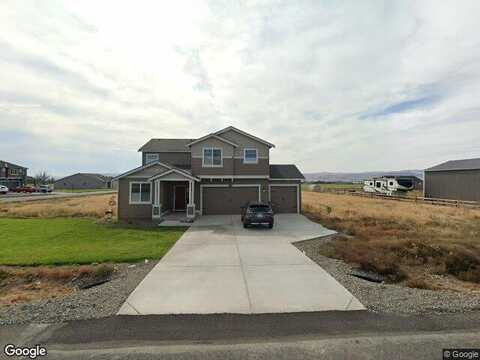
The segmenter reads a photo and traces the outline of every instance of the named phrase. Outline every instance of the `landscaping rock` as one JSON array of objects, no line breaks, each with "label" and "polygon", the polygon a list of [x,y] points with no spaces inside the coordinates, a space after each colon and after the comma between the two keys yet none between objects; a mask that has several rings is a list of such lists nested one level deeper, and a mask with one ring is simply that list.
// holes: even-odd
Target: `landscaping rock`
[{"label": "landscaping rock", "polygon": [[319,248],[327,241],[322,238],[295,243],[296,247],[330,274],[357,298],[368,310],[380,313],[387,313],[400,315],[423,314],[460,313],[480,310],[480,292],[467,293],[448,291],[436,291],[410,288],[398,285],[371,282],[349,275],[354,271],[351,266],[340,260],[325,257],[319,254]]},{"label": "landscaping rock", "polygon": [[360,269],[354,269],[353,271],[349,273],[351,275],[361,279],[377,283],[381,283],[385,281],[385,277],[377,273],[365,271]]},{"label": "landscaping rock", "polygon": [[54,323],[75,320],[97,318],[105,317],[115,315],[128,296],[155,265],[157,261],[151,261],[147,263],[137,263],[135,267],[131,267],[130,264],[118,264],[118,268],[112,276],[111,280],[102,284],[84,289],[75,291],[66,297],[49,299],[14,305],[4,306],[0,306],[0,325],[28,323]]}]

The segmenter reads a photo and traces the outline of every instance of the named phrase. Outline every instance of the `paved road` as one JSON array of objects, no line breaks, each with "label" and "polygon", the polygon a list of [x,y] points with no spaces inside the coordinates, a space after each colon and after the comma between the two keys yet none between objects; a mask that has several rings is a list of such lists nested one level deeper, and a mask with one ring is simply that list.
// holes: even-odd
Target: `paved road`
[{"label": "paved road", "polygon": [[0,195],[0,203],[25,202],[31,201],[46,200],[60,198],[80,197],[85,196],[99,195],[116,193],[116,190],[107,190],[103,191],[93,192],[89,192],[69,193],[57,192],[46,194],[42,193],[24,194],[19,194],[5,195],[7,196]]},{"label": "paved road", "polygon": [[152,270],[132,293],[119,311],[123,315],[158,314],[265,313],[341,310],[359,310],[365,308],[358,300],[330,275],[290,243],[336,233],[297,214],[278,214],[275,218],[276,223],[274,229],[243,229],[239,216],[233,215],[203,216],[196,221],[168,253]]},{"label": "paved road", "polygon": [[480,347],[480,312],[455,315],[399,317],[375,314],[367,311],[324,312],[245,315],[235,314],[135,316],[118,316],[102,319],[69,322],[65,324],[0,327],[0,345],[3,350],[3,344],[28,345],[41,344],[47,348],[50,359],[243,359],[414,359],[442,359],[441,349],[451,347]]}]

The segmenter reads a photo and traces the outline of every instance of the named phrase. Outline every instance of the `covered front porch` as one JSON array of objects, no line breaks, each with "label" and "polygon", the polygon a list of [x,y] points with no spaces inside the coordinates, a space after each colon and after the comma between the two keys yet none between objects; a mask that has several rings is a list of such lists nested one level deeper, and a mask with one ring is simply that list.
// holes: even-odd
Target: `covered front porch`
[{"label": "covered front porch", "polygon": [[181,223],[183,219],[185,223],[192,222],[195,217],[196,212],[195,201],[195,183],[200,180],[182,171],[175,169],[169,171],[149,178],[153,190],[152,205],[152,220],[156,220],[162,223],[172,221]]}]

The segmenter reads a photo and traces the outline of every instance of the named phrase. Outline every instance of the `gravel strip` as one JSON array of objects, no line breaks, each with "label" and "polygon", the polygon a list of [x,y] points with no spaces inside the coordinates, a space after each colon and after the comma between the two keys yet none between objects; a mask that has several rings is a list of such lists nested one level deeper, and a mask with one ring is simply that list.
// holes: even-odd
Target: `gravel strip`
[{"label": "gravel strip", "polygon": [[296,247],[330,274],[356,297],[368,310],[380,313],[387,313],[400,315],[425,314],[462,313],[472,311],[480,311],[480,294],[471,294],[449,291],[436,291],[410,288],[391,284],[380,284],[360,279],[349,274],[352,270],[351,266],[340,260],[325,257],[319,253],[319,249],[326,241],[330,241],[332,237],[321,238],[294,243]]},{"label": "gravel strip", "polygon": [[157,263],[157,261],[150,261],[147,263],[125,264],[115,264],[116,270],[111,281],[85,290],[79,290],[65,297],[45,300],[40,300],[22,304],[5,306],[0,307],[0,325],[28,323],[54,323],[72,320],[99,318],[109,316],[116,314],[119,309],[129,295]]}]

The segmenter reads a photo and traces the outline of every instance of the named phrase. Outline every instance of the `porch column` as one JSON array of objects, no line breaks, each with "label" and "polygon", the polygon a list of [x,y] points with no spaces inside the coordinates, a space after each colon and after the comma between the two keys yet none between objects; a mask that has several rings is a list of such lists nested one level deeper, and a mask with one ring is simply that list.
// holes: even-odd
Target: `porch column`
[{"label": "porch column", "polygon": [[195,194],[194,195],[195,184],[193,180],[189,180],[189,201],[187,207],[187,217],[190,218],[194,218],[195,216],[195,202],[194,198]]},{"label": "porch column", "polygon": [[157,219],[161,217],[161,199],[160,195],[161,191],[161,181],[159,180],[154,180],[152,184],[153,185],[154,195],[152,209],[152,218]]}]

